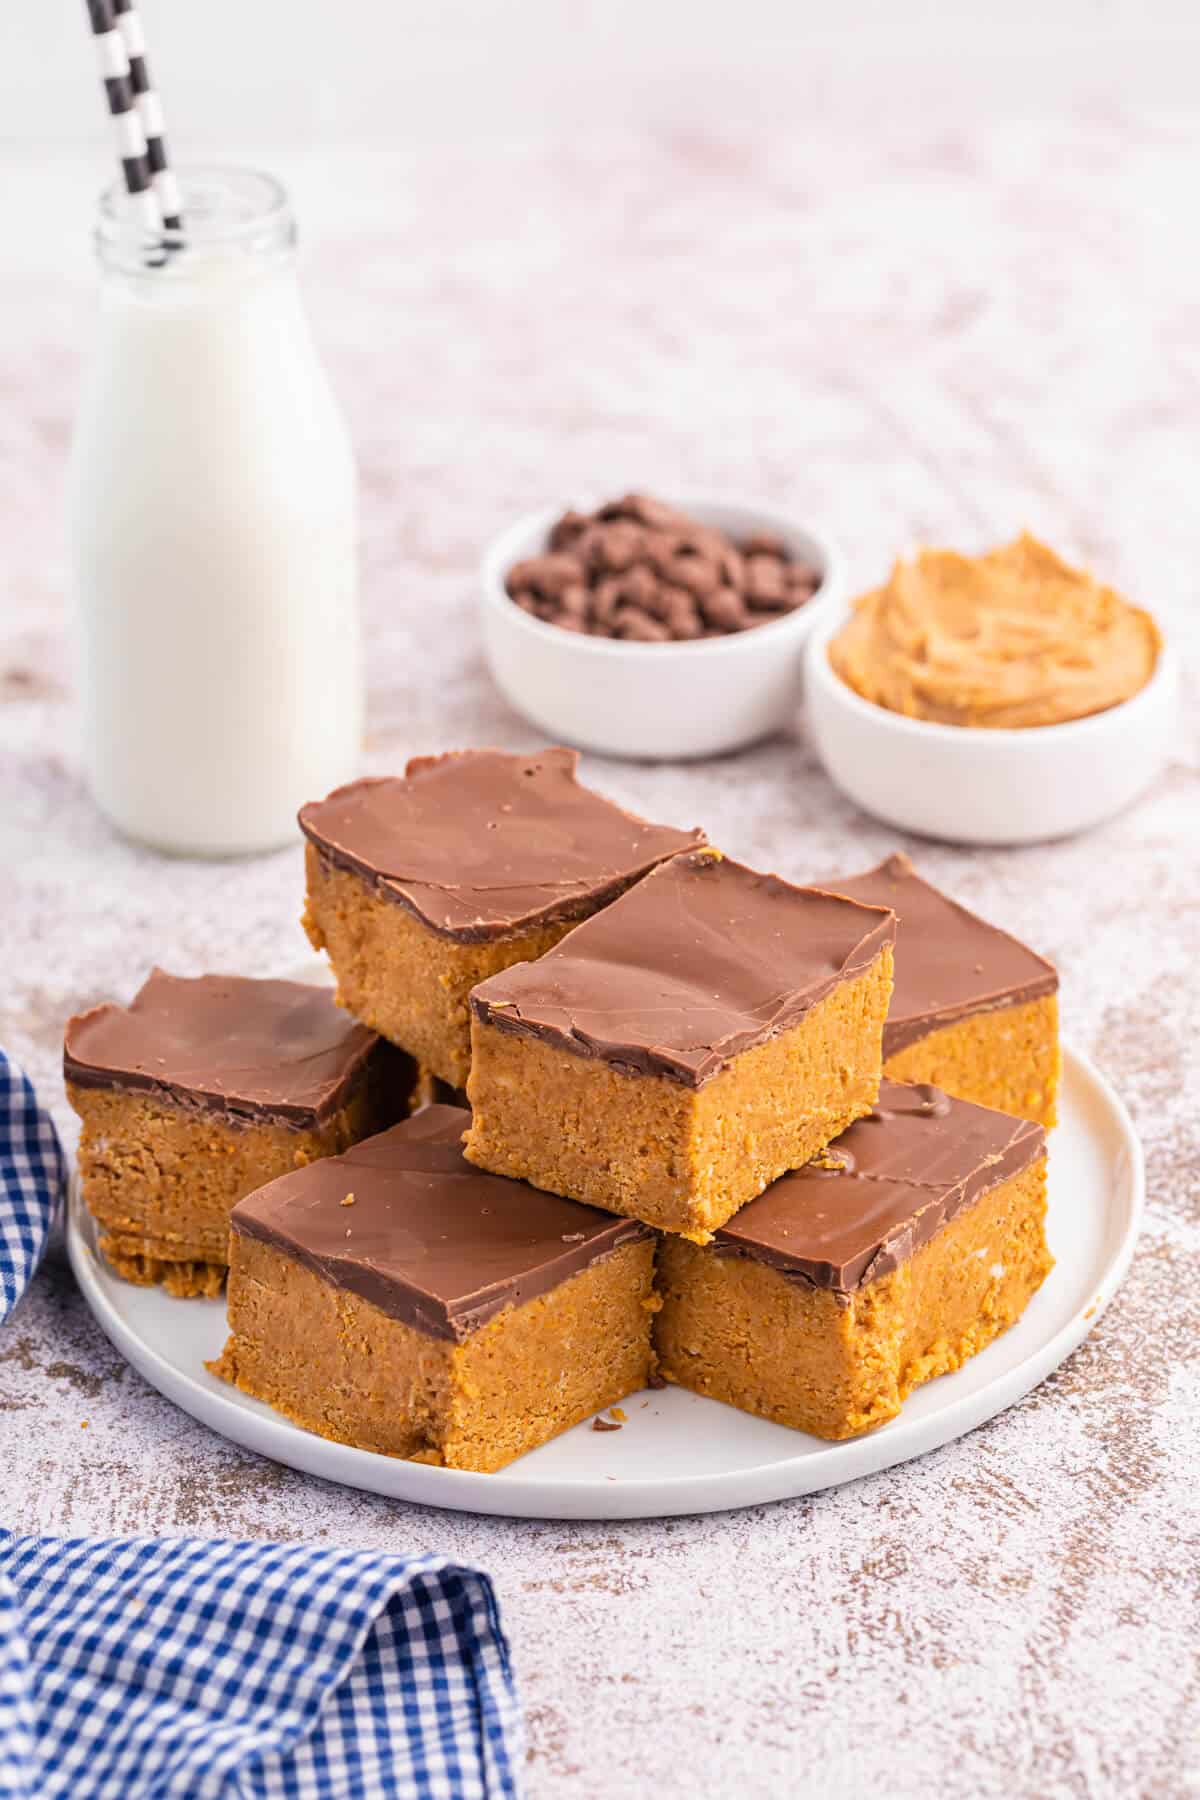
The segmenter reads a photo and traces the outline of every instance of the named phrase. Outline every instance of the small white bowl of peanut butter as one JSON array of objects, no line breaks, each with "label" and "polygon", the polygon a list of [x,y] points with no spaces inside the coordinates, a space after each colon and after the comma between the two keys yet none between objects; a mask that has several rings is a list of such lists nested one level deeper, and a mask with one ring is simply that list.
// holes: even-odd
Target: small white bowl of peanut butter
[{"label": "small white bowl of peanut butter", "polygon": [[808,723],[816,748],[832,779],[867,812],[922,835],[969,844],[1021,844],[1065,836],[1093,827],[1132,804],[1160,774],[1170,754],[1176,722],[1176,660],[1150,615],[1026,535],[1012,544],[977,557],[927,549],[896,563],[888,582],[821,622],[809,642],[805,664]]}]

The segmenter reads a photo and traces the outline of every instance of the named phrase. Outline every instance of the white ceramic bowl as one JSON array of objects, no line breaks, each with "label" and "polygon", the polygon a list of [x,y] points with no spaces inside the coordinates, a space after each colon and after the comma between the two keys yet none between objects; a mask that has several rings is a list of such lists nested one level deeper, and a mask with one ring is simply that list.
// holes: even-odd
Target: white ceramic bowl
[{"label": "white ceramic bowl", "polygon": [[831,778],[868,813],[915,833],[960,843],[998,845],[1024,844],[1070,835],[1099,824],[1132,803],[1158,775],[1169,757],[1176,715],[1177,670],[1174,652],[1164,645],[1151,681],[1131,699],[1103,712],[1062,724],[1022,729],[968,728],[911,719],[864,700],[835,674],[827,646],[850,612],[844,605],[821,619],[808,644],[805,673],[808,723],[817,750]]},{"label": "white ceramic bowl", "polygon": [[764,506],[682,497],[671,500],[683,512],[740,540],[759,530],[777,532],[792,553],[820,571],[823,584],[807,605],[777,620],[727,637],[661,644],[584,637],[533,618],[510,601],[504,579],[513,564],[543,552],[560,508],[544,510],[521,519],[492,542],[481,563],[484,650],[495,681],[511,705],[551,738],[604,755],[645,760],[693,759],[732,751],[792,724],[799,692],[804,644],[820,621],[838,607],[845,594],[842,559],[828,538]]}]

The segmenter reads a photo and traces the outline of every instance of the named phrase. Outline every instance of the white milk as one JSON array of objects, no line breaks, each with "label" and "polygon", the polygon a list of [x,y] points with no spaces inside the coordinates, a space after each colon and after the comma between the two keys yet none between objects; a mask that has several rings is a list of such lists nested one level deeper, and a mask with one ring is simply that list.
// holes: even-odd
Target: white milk
[{"label": "white milk", "polygon": [[362,737],[362,680],[356,584],[355,470],[345,426],[309,333],[292,264],[294,231],[283,190],[266,177],[231,171],[184,180],[185,244],[164,263],[147,267],[146,246],[115,201],[107,203],[97,236],[103,275],[99,347],[77,425],[69,484],[69,536],[81,636],[80,672],[86,766],[96,801],[123,833],[170,851],[225,856],[295,841],[297,807],[354,775]]}]

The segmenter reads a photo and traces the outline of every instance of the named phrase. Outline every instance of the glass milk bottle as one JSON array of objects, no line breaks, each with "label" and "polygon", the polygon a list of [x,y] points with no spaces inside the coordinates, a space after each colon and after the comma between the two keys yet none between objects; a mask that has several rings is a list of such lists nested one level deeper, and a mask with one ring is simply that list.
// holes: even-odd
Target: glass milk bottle
[{"label": "glass milk bottle", "polygon": [[79,663],[86,770],[96,801],[121,832],[167,851],[228,856],[293,842],[297,807],[354,775],[362,737],[362,678],[356,584],[356,479],[346,428],[310,336],[292,263],[295,231],[286,193],[266,175],[230,170],[183,177],[184,230],[165,252],[131,217],[122,194],[103,201],[96,239],[102,270],[99,344],[78,420],[69,475],[68,532],[81,642]]}]

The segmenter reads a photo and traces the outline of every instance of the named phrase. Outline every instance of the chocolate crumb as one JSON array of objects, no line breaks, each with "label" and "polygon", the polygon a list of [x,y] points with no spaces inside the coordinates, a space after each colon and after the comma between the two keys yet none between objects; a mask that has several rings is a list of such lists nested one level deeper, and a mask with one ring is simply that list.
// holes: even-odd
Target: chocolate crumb
[{"label": "chocolate crumb", "polygon": [[660,1390],[666,1388],[668,1384],[665,1378],[656,1370],[649,1375],[647,1384],[651,1389]]},{"label": "chocolate crumb", "polygon": [[602,1432],[618,1431],[622,1428],[620,1423],[613,1420],[597,1417],[592,1420],[592,1430]]}]

